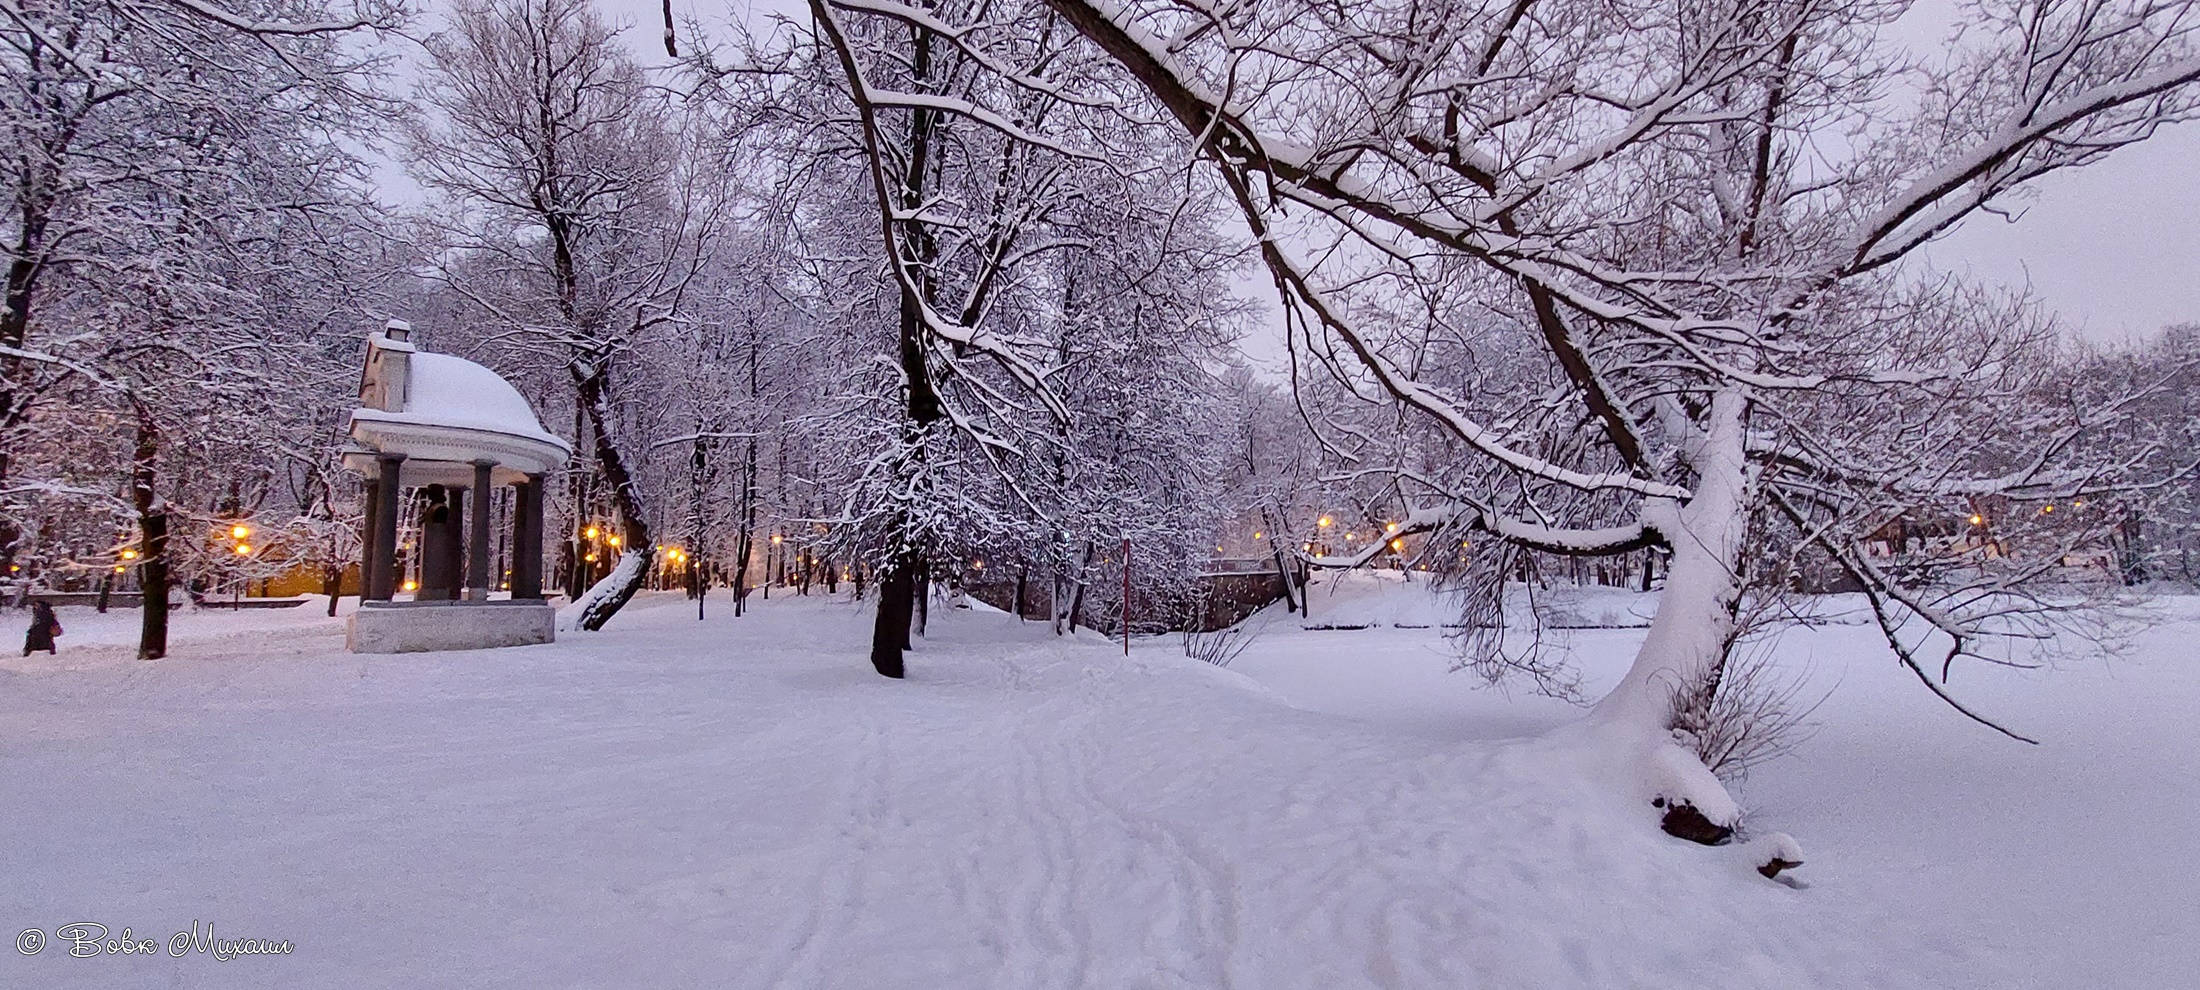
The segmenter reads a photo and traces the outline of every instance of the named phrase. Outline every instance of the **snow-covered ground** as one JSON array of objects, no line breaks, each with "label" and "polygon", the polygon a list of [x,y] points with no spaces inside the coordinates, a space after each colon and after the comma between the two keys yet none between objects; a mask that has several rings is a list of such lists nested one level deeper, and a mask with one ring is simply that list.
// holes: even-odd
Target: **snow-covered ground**
[{"label": "snow-covered ground", "polygon": [[[1957,686],[2047,742],[2026,748],[1963,724],[1902,678],[1855,625],[1796,630],[1777,640],[1778,656],[1827,694],[1813,739],[1736,788],[1758,825],[1795,833],[1809,855],[1800,891],[1757,878],[1744,851],[1674,841],[1532,734],[1575,715],[1567,704],[1484,689],[1455,673],[1440,628],[1400,628],[1443,613],[1402,587],[1367,585],[1316,597],[1314,623],[1361,611],[1371,629],[1325,632],[1267,612],[1258,641],[1226,672],[1182,660],[1172,639],[1142,644],[1128,661],[1098,636],[1065,642],[1001,614],[938,609],[902,684],[874,677],[862,656],[866,620],[845,602],[778,598],[736,621],[716,602],[703,623],[678,596],[643,596],[606,631],[540,647],[462,654],[353,657],[319,611],[179,613],[175,656],[150,665],[129,658],[134,613],[66,609],[62,657],[0,658],[0,921],[8,934],[90,921],[159,941],[159,954],[74,959],[52,938],[36,956],[0,952],[0,986],[739,987],[2174,987],[2200,973],[2199,780],[2200,603],[2177,600],[2125,658],[2051,672],[1978,674]],[[290,940],[288,956],[169,958],[167,940],[196,921],[223,936]],[[1593,691],[1615,679],[1641,629],[1568,631]],[[0,643],[20,643],[23,617],[0,616]]]}]

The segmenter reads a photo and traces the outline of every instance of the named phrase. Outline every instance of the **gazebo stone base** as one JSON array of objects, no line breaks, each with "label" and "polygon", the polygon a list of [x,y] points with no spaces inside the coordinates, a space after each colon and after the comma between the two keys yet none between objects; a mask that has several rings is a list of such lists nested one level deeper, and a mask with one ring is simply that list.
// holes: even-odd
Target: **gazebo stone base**
[{"label": "gazebo stone base", "polygon": [[479,649],[548,643],[554,641],[555,609],[539,601],[371,603],[360,608],[350,619],[346,646],[352,653],[395,653]]}]

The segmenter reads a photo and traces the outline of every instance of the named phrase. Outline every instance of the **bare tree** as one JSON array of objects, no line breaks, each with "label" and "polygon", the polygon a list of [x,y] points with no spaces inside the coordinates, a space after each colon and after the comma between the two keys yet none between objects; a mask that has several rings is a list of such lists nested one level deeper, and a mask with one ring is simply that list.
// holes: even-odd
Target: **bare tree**
[{"label": "bare tree", "polygon": [[[1666,548],[1671,566],[1657,617],[1633,667],[1582,728],[1682,835],[1723,839],[1739,812],[1696,753],[1675,738],[1717,694],[1763,544],[1821,549],[1875,596],[1897,655],[1936,693],[1970,715],[1940,683],[1949,660],[1978,656],[1982,637],[2013,614],[2005,592],[2042,567],[2013,567],[1943,603],[1903,587],[1858,550],[1889,513],[1991,496],[2030,506],[2136,486],[2136,456],[2106,455],[2078,440],[2109,428],[2128,406],[2114,395],[2057,405],[2039,334],[1995,335],[1975,319],[1950,333],[1962,292],[1903,278],[1899,263],[1931,238],[2054,171],[2086,165],[2194,112],[2192,4],[2085,0],[1966,7],[1964,41],[1934,60],[1912,61],[1885,34],[1901,4],[1719,2],[1655,8],[1544,0],[1424,3],[1113,4],[1047,0],[1047,6],[1109,57],[1216,168],[1266,261],[1302,364],[1372,402],[1408,409],[1440,429],[1457,453],[1449,464],[1368,463],[1406,498],[1396,539],[1423,534],[1572,556]],[[1098,101],[1109,91],[1017,71],[976,25],[886,0],[861,5],[952,38],[1003,85]],[[1497,346],[1549,384],[1532,405],[1494,407],[1463,388]],[[1908,105],[1882,95],[1903,80],[1920,94]]]},{"label": "bare tree", "polygon": [[591,589],[573,588],[580,629],[598,630],[644,585],[655,558],[655,531],[639,475],[646,440],[622,435],[622,363],[636,342],[675,318],[681,292],[696,272],[696,244],[708,229],[709,206],[679,171],[674,113],[585,0],[464,0],[451,11],[451,27],[427,42],[434,68],[420,95],[435,112],[408,131],[409,163],[424,184],[445,199],[442,236],[467,264],[464,277],[448,266],[443,280],[497,328],[486,343],[529,353],[563,367],[587,438],[581,438],[617,521],[618,563]]}]

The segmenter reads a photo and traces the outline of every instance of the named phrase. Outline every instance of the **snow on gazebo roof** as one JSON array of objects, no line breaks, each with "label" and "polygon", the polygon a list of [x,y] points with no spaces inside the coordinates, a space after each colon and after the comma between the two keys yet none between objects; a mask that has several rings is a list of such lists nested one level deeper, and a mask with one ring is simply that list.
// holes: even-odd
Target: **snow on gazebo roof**
[{"label": "snow on gazebo roof", "polygon": [[573,451],[569,443],[544,429],[530,404],[511,383],[487,367],[455,356],[418,351],[409,340],[410,326],[393,319],[384,332],[371,334],[361,381],[361,406],[352,412],[350,433],[355,445],[344,457],[349,466],[373,475],[375,453],[406,454],[406,483],[461,483],[475,460],[493,460],[506,476],[544,472],[562,465]]}]

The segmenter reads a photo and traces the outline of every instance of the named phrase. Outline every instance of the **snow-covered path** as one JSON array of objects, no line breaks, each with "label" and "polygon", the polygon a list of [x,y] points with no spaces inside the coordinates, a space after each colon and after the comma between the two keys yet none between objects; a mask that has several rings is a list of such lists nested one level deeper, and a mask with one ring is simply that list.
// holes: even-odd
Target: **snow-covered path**
[{"label": "snow-covered path", "polygon": [[[1818,886],[1798,892],[1756,878],[1740,849],[1705,849],[1669,840],[1542,744],[1439,732],[1419,681],[1394,681],[1418,702],[1339,715],[1304,697],[1308,677],[1255,680],[1184,661],[1158,642],[1127,661],[1100,640],[1059,641],[1001,615],[939,611],[904,684],[876,679],[861,657],[865,621],[845,604],[800,599],[702,623],[677,598],[644,600],[609,631],[542,647],[469,654],[357,657],[343,654],[335,624],[301,618],[281,633],[187,640],[166,663],[136,664],[116,645],[0,665],[0,918],[13,932],[93,921],[162,941],[198,920],[229,936],[290,939],[292,955],[260,958],[70,957],[55,943],[33,957],[0,953],[0,986],[739,987],[1838,987],[2027,986],[2030,962],[1965,918],[1907,916],[1878,902],[1882,892],[1824,856],[1848,854],[1846,832],[1819,839],[1792,798],[1767,799],[1772,818],[1804,839]],[[1256,677],[1358,636],[1418,636],[1430,670],[1443,669],[1430,632],[1271,634],[1239,665]],[[1512,729],[1564,716],[1563,708],[1514,701]],[[1496,704],[1452,676],[1440,696]],[[1927,832],[1931,822],[1898,820],[1859,826]]]}]

